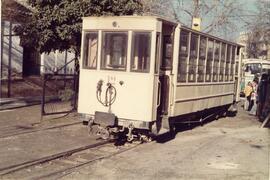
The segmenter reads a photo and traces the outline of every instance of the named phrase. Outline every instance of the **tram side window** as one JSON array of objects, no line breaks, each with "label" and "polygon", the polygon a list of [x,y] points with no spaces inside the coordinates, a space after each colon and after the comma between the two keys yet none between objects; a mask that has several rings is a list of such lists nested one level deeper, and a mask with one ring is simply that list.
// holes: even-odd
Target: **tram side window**
[{"label": "tram side window", "polygon": [[213,82],[217,82],[218,80],[219,63],[220,47],[220,42],[216,41],[215,44],[214,59],[213,75]]},{"label": "tram side window", "polygon": [[220,65],[219,80],[220,82],[224,81],[224,77],[225,63],[226,48],[226,44],[222,43],[221,48],[221,58]]},{"label": "tram side window", "polygon": [[159,70],[160,55],[160,33],[157,33],[156,38],[156,46],[155,61],[155,74],[157,74]]},{"label": "tram side window", "polygon": [[235,74],[237,75],[239,71],[238,70],[239,66],[239,62],[236,62],[235,67]]},{"label": "tram side window", "polygon": [[235,72],[233,71],[235,71],[234,67],[235,63],[235,46],[233,46],[232,49],[232,55],[231,64],[230,77],[230,81],[233,81],[233,79]]},{"label": "tram side window", "polygon": [[214,48],[214,44],[213,40],[208,40],[208,50],[207,55],[206,70],[206,82],[210,82],[212,77],[211,72],[212,68],[213,56]]},{"label": "tram side window", "polygon": [[84,45],[84,55],[83,64],[83,68],[90,69],[96,69],[97,65],[97,61],[98,37],[98,32],[88,32],[85,34]]},{"label": "tram side window", "polygon": [[227,45],[227,51],[226,60],[225,75],[225,81],[229,81],[229,74],[230,66],[231,52],[231,46],[229,45]]},{"label": "tram side window", "polygon": [[188,81],[191,82],[195,82],[196,80],[196,70],[197,64],[198,48],[198,35],[194,34],[191,35],[190,49],[190,53],[188,71]]},{"label": "tram side window", "polygon": [[131,67],[131,71],[142,72],[149,72],[150,70],[150,54],[151,38],[151,34],[149,33],[135,32],[133,33],[132,42],[132,48]]},{"label": "tram side window", "polygon": [[122,71],[126,69],[127,53],[127,47],[128,33],[126,32],[103,32],[102,49],[102,54],[101,69],[116,70],[122,70]]},{"label": "tram side window", "polygon": [[170,35],[165,35],[167,36],[163,36],[163,57],[161,63],[161,68],[164,69],[172,69],[172,55],[173,51],[172,38]]},{"label": "tram side window", "polygon": [[178,82],[186,82],[187,70],[187,61],[188,55],[189,33],[188,31],[181,30],[180,35],[180,39],[179,58],[178,69],[178,73],[177,78]]},{"label": "tram side window", "polygon": [[235,62],[235,75],[238,76],[239,71],[238,67],[239,69],[239,63],[238,59],[240,58],[240,53],[239,52],[240,48],[239,50],[237,46],[236,48],[237,54],[236,53]]},{"label": "tram side window", "polygon": [[199,55],[198,70],[198,77],[197,81],[199,82],[203,82],[204,80],[204,70],[205,66],[206,50],[206,38],[202,36],[201,35],[200,42]]}]

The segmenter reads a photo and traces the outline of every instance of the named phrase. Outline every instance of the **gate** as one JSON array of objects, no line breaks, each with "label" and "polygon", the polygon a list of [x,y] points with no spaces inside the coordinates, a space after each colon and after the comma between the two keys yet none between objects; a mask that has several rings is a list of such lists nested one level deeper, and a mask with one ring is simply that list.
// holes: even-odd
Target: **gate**
[{"label": "gate", "polygon": [[41,116],[60,114],[69,113],[74,111],[77,107],[77,94],[78,90],[77,86],[78,82],[78,75],[74,73],[75,74],[44,74],[43,77],[43,91],[42,95],[41,112]]}]

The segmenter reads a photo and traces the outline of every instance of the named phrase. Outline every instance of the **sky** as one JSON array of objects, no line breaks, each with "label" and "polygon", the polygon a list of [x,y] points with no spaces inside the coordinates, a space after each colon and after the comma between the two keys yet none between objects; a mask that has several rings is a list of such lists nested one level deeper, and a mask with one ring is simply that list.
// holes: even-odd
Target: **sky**
[{"label": "sky", "polygon": [[[258,10],[257,5],[256,7],[257,1],[258,0],[238,0],[242,5],[243,3],[243,7],[242,7],[244,10],[243,14],[244,14],[243,18],[246,18],[247,21],[251,19],[253,17],[252,15],[256,14]],[[245,32],[248,31],[246,26],[244,25],[247,25],[243,22],[239,21],[239,28],[235,33],[236,38],[241,32]]]},{"label": "sky", "polygon": [[[244,14],[243,19],[244,19],[248,21],[253,17],[249,15],[251,15],[255,14],[258,10],[256,7],[256,3],[260,0],[223,0],[224,2],[229,1],[234,1],[237,3],[241,4],[241,7],[243,10],[242,14]],[[248,30],[247,29],[244,22],[238,18],[234,18],[235,24],[235,26],[237,26],[233,32],[226,33],[226,34],[222,33],[218,34],[219,33],[213,35],[215,35],[229,40],[233,40],[237,39],[240,33],[240,32],[244,32]],[[171,1],[177,2],[181,5],[188,8],[192,5],[193,0],[173,0]],[[188,19],[187,15],[186,14],[181,12],[176,12],[180,14],[180,19]],[[205,23],[206,25],[209,18],[207,17],[202,17],[203,18],[202,27]],[[201,1],[210,2],[214,2],[217,0],[198,0]],[[25,4],[27,0],[16,0],[19,2]],[[191,22],[189,21],[191,20],[187,21],[186,25],[190,26]],[[160,0],[166,2],[170,1],[168,0]],[[270,1],[270,0],[263,0],[266,1]]]},{"label": "sky", "polygon": [[[240,32],[246,32],[247,30],[247,25],[244,21],[251,21],[254,16],[253,16],[258,10],[256,5],[258,1],[259,0],[233,0],[235,1],[229,0],[225,0],[222,2],[234,2],[239,4],[239,7],[242,11],[235,12],[243,15],[239,18],[234,16],[229,19],[234,22],[234,26],[230,27],[230,31],[225,31],[222,29],[216,32],[212,34],[229,40],[236,41],[240,34]],[[193,5],[193,0],[175,0],[176,3],[179,7],[179,5],[183,7],[183,8],[192,9]],[[190,21],[190,16],[183,12],[178,11],[180,21],[184,22],[187,26],[190,26],[191,22]],[[201,17],[202,19],[202,29],[203,29],[212,21],[213,17],[216,17],[212,14],[210,13],[206,15],[208,16]],[[214,0],[202,0],[207,3],[207,2],[212,3],[216,1]],[[270,1],[270,0],[264,0],[266,1]]]}]

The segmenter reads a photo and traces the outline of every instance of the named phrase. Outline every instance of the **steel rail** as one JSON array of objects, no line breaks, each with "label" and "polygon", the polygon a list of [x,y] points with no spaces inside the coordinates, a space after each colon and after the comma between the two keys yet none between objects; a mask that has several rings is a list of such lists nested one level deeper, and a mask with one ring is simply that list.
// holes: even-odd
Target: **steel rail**
[{"label": "steel rail", "polygon": [[92,144],[91,144],[77,148],[63,152],[48,156],[38,159],[32,160],[14,165],[8,166],[0,169],[0,174],[1,176],[10,174],[19,170],[27,168],[35,165],[40,164],[54,160],[62,157],[69,156],[75,153],[85,150],[93,148],[106,144],[111,143],[110,139],[106,141],[103,141]]},{"label": "steel rail", "polygon": [[[29,134],[34,132],[38,132],[46,130],[50,130],[59,128],[75,125],[83,123],[81,122],[74,122],[76,123],[65,124],[51,127],[38,129],[34,130],[27,130],[23,132],[20,132],[7,135],[0,135],[0,138],[6,138],[20,135],[25,134]],[[1,168],[0,170],[1,172]]]},{"label": "steel rail", "polygon": [[[98,157],[94,158],[90,160],[77,165],[60,170],[44,175],[36,177],[33,179],[38,179],[53,178],[53,177],[58,179],[59,178],[63,177],[73,172],[77,169],[84,166],[97,161],[104,159],[109,158],[114,156],[128,151],[133,149],[137,147],[142,144],[136,144],[136,145],[120,151],[119,152],[115,152],[107,155],[105,155]],[[60,174],[63,173],[65,174]],[[56,176],[59,175],[61,176]]]}]

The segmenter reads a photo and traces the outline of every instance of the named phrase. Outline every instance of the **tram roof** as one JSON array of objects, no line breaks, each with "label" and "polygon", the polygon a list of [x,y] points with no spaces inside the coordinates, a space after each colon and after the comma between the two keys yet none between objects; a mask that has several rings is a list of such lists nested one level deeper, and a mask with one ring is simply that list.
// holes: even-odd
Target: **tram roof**
[{"label": "tram roof", "polygon": [[134,15],[132,16],[101,16],[97,17],[91,16],[87,17],[83,17],[83,19],[92,18],[113,18],[117,17],[124,18],[135,18],[137,19],[142,17],[145,18],[160,20],[161,21],[171,25],[176,26],[179,24],[181,28],[194,33],[205,36],[206,37],[226,43],[240,47],[244,47],[243,45],[230,41],[214,36],[203,32],[192,29],[186,26],[181,24],[181,23],[174,20],[168,19],[169,18],[154,15],[152,16],[146,15],[148,16]]}]

